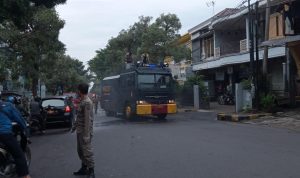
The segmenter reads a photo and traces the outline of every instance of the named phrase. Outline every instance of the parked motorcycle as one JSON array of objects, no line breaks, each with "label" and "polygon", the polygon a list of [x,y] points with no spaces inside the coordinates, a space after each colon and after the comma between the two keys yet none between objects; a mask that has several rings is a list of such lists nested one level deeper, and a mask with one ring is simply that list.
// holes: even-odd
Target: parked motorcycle
[{"label": "parked motorcycle", "polygon": [[226,93],[222,94],[218,96],[218,103],[221,105],[234,105],[235,103],[234,97],[230,94]]},{"label": "parked motorcycle", "polygon": [[[17,177],[15,162],[13,159],[12,155],[10,154],[8,149],[5,146],[5,145],[0,142],[0,178],[8,178]],[[17,139],[20,144],[21,147],[24,152],[26,160],[27,160],[27,164],[29,167],[31,160],[31,151],[28,145],[30,142],[27,137],[21,130],[20,126],[16,123],[13,123],[13,131],[14,135]]]}]

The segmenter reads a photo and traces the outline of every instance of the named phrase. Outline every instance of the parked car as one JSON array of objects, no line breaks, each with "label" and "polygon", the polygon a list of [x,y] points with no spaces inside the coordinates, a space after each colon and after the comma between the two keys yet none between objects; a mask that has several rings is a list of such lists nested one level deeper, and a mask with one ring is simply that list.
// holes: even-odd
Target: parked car
[{"label": "parked car", "polygon": [[74,115],[72,109],[73,108],[69,105],[68,104],[68,97],[64,96],[54,96],[56,97],[51,97],[43,98],[41,101],[41,105],[43,109],[42,113],[46,120],[47,125],[48,124],[55,123],[64,123],[70,128],[72,127],[74,120]]}]

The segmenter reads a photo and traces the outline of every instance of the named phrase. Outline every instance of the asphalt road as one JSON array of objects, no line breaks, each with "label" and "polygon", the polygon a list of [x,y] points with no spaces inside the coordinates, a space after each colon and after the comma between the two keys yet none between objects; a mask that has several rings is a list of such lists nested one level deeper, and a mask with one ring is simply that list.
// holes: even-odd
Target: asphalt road
[{"label": "asphalt road", "polygon": [[[300,133],[287,130],[248,124],[244,124],[216,121],[214,113],[207,113],[191,112],[189,113],[181,113],[168,117],[168,122],[161,122],[146,118],[139,121],[129,122],[121,119],[105,117],[102,113],[98,114],[95,122],[94,148],[96,165],[95,170],[97,178],[300,178]],[[49,129],[45,135],[32,137],[32,163],[30,169],[33,178],[75,178],[71,173],[79,168],[80,162],[77,155],[75,134],[71,134],[65,129]]]}]

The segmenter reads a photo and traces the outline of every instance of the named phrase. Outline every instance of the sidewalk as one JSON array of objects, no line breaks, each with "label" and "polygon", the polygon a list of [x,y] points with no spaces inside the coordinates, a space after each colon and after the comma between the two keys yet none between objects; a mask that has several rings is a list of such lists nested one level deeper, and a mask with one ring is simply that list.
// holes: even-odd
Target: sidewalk
[{"label": "sidewalk", "polygon": [[235,106],[233,105],[220,105],[216,102],[211,102],[210,105],[210,109],[196,109],[192,106],[188,106],[180,107],[178,108],[178,112],[215,112],[217,113],[222,112],[227,113],[231,112],[230,113],[234,112],[235,108]]},{"label": "sidewalk", "polygon": [[213,112],[217,113],[217,118],[218,120],[227,121],[239,122],[241,121],[257,119],[257,118],[271,115],[268,113],[261,113],[257,114],[247,113],[235,113],[235,105],[220,105],[216,102],[211,102],[210,105],[210,109],[195,109],[194,107],[190,106],[186,107],[178,108],[178,112]]},{"label": "sidewalk", "polygon": [[248,124],[262,125],[267,126],[279,128],[289,129],[290,130],[300,132],[300,109],[299,107],[297,108],[287,109],[283,109],[282,112],[273,113],[260,113],[250,114],[252,113],[246,114],[242,113],[236,114],[238,113],[218,113],[217,116],[218,120],[227,121],[240,122]]},{"label": "sidewalk", "polygon": [[283,111],[282,112],[278,112],[274,114],[268,113],[235,113],[235,106],[223,105],[219,105],[219,104],[215,102],[211,102],[210,105],[210,109],[208,110],[198,109],[198,110],[193,108],[192,106],[188,107],[184,107],[178,108],[178,112],[212,112],[217,113],[217,119],[222,121],[226,121],[239,122],[249,124],[261,125],[279,128],[283,128],[295,131],[299,131],[300,133],[300,107],[291,109],[283,109]]},{"label": "sidewalk", "polygon": [[256,114],[250,113],[219,113],[218,112],[217,117],[218,120],[227,121],[239,122],[247,120],[251,120],[258,119],[260,117],[270,116],[272,114],[268,113],[254,113]]},{"label": "sidewalk", "polygon": [[300,133],[300,108],[295,108],[293,109],[285,110],[282,112],[278,112],[272,115],[261,117],[255,120],[245,121],[242,123],[252,124],[261,125],[279,128],[283,128],[295,131],[299,131]]}]

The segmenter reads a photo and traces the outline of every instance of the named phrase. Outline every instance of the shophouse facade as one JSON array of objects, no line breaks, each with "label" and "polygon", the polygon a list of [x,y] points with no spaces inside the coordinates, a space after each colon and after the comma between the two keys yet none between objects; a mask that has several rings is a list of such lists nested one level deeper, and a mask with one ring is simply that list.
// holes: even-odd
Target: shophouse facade
[{"label": "shophouse facade", "polygon": [[[242,7],[237,9],[233,8],[228,8],[224,10],[189,30],[191,35],[192,47],[193,71],[199,75],[203,75],[210,84],[210,93],[213,93],[212,99],[221,93],[223,93],[230,85],[231,91],[235,90],[235,84],[251,77],[250,60],[250,53],[249,49],[250,45],[249,12],[247,7]],[[278,45],[276,46],[269,46],[268,53],[268,74],[270,90],[279,95],[284,95],[284,74],[283,74],[286,61],[286,56],[287,50],[286,45]],[[261,44],[265,41],[266,5],[266,0],[262,0],[258,2],[257,21],[257,31],[253,34],[257,33],[257,43]],[[257,66],[259,71],[261,70],[264,53],[263,47],[259,45],[258,52],[258,57]],[[255,3],[250,6],[254,9]],[[252,19],[256,16],[253,14]]]}]

